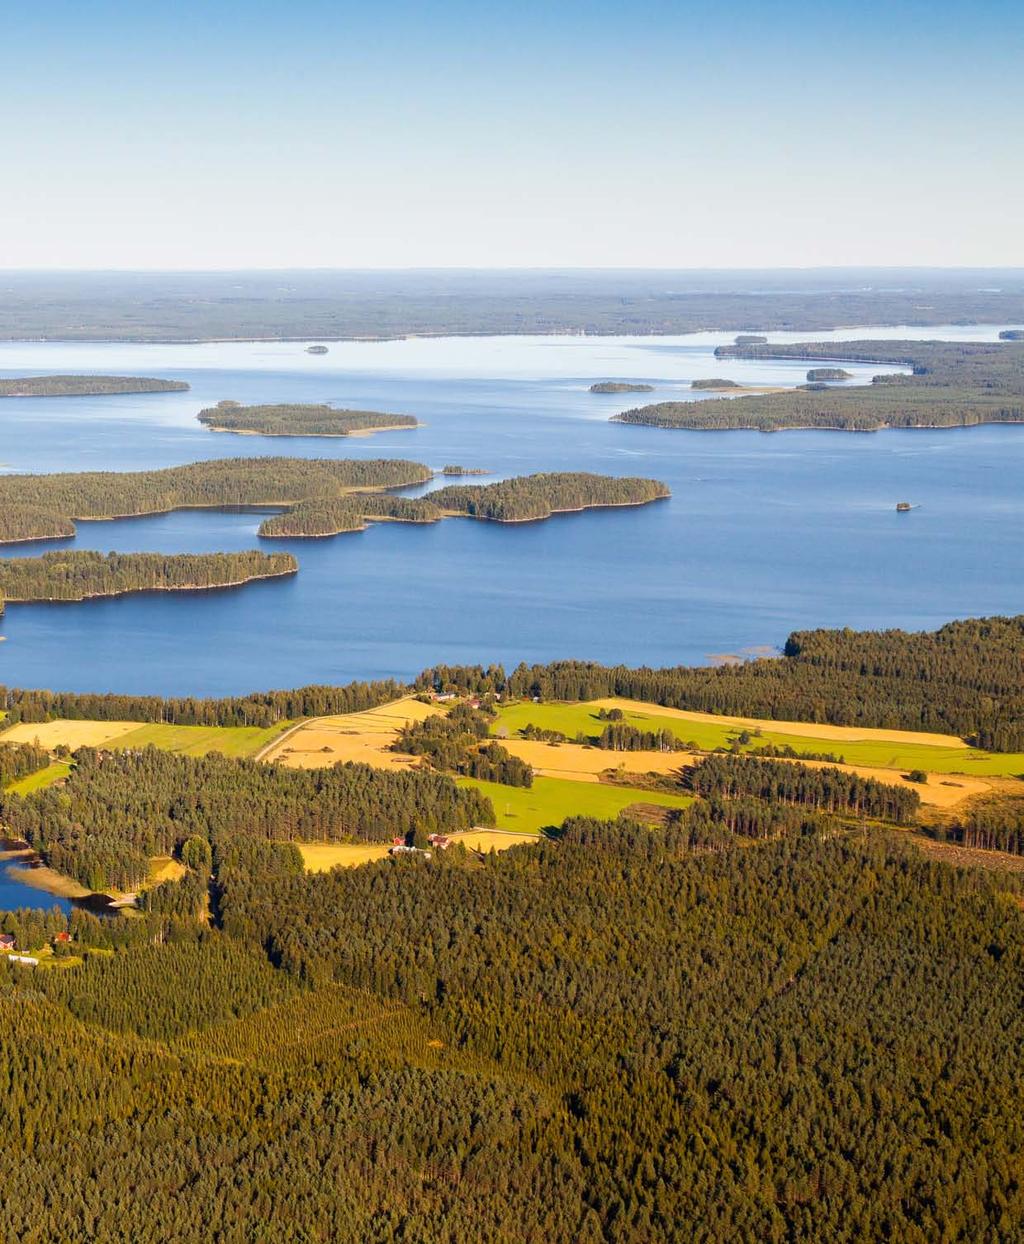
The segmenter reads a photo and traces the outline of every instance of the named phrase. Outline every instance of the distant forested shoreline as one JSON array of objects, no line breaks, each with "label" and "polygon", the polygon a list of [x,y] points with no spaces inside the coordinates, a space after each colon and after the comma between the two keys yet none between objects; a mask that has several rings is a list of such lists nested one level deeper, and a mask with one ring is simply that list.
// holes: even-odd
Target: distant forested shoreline
[{"label": "distant forested shoreline", "polygon": [[1019,270],[825,269],[800,271],[553,270],[376,272],[328,271],[189,273],[51,273],[5,272],[0,317],[0,340],[183,342],[221,340],[293,340],[300,351],[311,341],[456,335],[531,334],[682,334],[707,330],[730,331],[749,337],[769,331],[813,331],[857,325],[1024,324],[1024,279]]},{"label": "distant forested shoreline", "polygon": [[616,696],[682,709],[735,716],[951,734],[990,751],[1024,751],[1024,615],[1020,616],[959,620],[932,632],[817,630],[791,633],[781,657],[756,659],[736,666],[681,666],[664,669],[635,668],[569,660],[505,670],[501,665],[436,665],[421,672],[410,687],[395,681],[334,687],[312,687],[214,699],[74,693],[0,687],[0,706],[12,723],[56,718],[174,722],[180,724],[269,726],[287,718],[351,712],[383,704],[411,690],[576,702]]},{"label": "distant forested shoreline", "polygon": [[[876,431],[888,428],[968,427],[986,423],[1024,423],[1024,345],[1011,340],[997,343],[961,343],[864,340],[852,342],[815,342],[787,345],[758,344],[717,347],[716,356],[752,359],[798,359],[897,365],[911,368],[912,375],[889,373],[876,375],[871,384],[837,388],[809,386],[789,391],[736,397],[728,402],[665,402],[628,410],[614,416],[612,421],[667,429],[776,431],[795,428],[814,428],[850,431]],[[847,374],[839,368],[811,368],[807,377],[841,379]]]},{"label": "distant forested shoreline", "polygon": [[98,396],[103,395],[156,393],[189,391],[190,385],[186,382],[152,378],[86,375],[44,375],[40,376],[8,377],[0,378],[0,397]]}]

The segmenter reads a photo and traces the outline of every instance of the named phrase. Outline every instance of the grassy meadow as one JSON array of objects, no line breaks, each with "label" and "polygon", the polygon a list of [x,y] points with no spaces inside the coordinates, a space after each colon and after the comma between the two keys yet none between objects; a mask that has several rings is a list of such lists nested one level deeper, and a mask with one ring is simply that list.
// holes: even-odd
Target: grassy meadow
[{"label": "grassy meadow", "polygon": [[468,778],[457,779],[460,785],[474,787],[490,798],[495,809],[497,828],[536,834],[549,827],[559,826],[567,818],[581,815],[613,820],[626,808],[635,803],[656,804],[669,807],[685,807],[693,801],[690,797],[565,779],[536,777],[531,788],[516,787]]}]

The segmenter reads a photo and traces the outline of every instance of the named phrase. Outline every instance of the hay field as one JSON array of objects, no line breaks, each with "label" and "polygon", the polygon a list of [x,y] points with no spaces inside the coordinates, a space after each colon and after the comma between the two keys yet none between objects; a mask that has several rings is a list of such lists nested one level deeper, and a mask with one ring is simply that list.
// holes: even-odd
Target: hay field
[{"label": "hay field", "polygon": [[50,722],[16,724],[3,732],[0,738],[3,743],[37,743],[50,751],[62,744],[73,751],[80,747],[101,747],[109,744],[140,728],[142,723],[58,719]]},{"label": "hay field", "polygon": [[390,704],[358,713],[330,716],[313,719],[292,731],[263,756],[264,760],[298,768],[328,767],[343,761],[361,762],[380,768],[408,769],[418,764],[417,758],[401,755],[388,750],[401,728],[409,722],[422,720],[443,710],[436,706],[406,697]]}]

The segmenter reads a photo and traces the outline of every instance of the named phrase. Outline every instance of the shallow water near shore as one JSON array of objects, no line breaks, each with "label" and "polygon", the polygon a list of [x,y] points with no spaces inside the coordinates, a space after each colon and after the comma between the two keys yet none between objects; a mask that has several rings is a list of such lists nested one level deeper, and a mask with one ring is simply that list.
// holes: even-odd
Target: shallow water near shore
[{"label": "shallow water near shore", "polygon": [[[715,360],[712,348],[733,338],[721,333],[676,338],[459,338],[331,344],[326,356],[309,356],[300,342],[172,345],[0,343],[0,375],[91,372],[188,379],[193,390],[179,394],[0,401],[0,460],[8,471],[143,469],[226,456],[405,457],[439,468],[450,461],[507,475],[551,469],[653,475],[671,486],[673,498],[638,509],[609,509],[508,526],[454,519],[430,527],[388,523],[328,540],[258,540],[254,513],[191,512],[79,526],[77,539],[5,547],[6,557],[64,548],[197,552],[261,548],[295,553],[300,574],[234,590],[100,600],[77,605],[15,605],[0,623],[0,683],[61,689],[216,694],[358,678],[409,677],[429,663],[544,661],[568,656],[634,664],[695,663],[779,646],[791,630],[810,626],[931,627],[958,616],[1021,612],[1020,568],[1024,552],[1024,426],[864,433],[679,432],[608,423],[609,416],[636,404],[689,397],[692,379],[722,375],[751,386],[802,384],[809,363]],[[194,418],[199,410],[226,397],[245,402],[315,401],[416,415],[423,428],[348,439],[242,437],[208,432]],[[768,334],[774,340],[886,337],[994,340],[1001,325],[978,328],[858,329],[840,333]],[[651,383],[651,394],[593,395],[588,386],[605,379]],[[844,365],[864,384],[879,367]],[[906,515],[894,509],[904,499],[919,507]]]}]

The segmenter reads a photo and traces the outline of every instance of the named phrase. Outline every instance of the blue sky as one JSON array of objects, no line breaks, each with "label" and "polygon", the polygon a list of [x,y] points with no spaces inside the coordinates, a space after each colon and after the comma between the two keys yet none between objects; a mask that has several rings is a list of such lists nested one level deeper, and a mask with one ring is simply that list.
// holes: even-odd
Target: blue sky
[{"label": "blue sky", "polygon": [[753,3],[447,3],[132,3],[3,0],[0,93],[0,267],[55,267],[753,266],[843,264],[1024,264],[1024,6],[1010,2],[853,4]]}]

